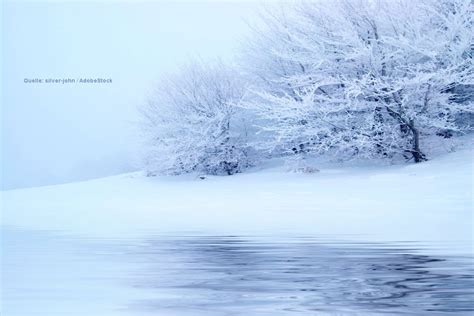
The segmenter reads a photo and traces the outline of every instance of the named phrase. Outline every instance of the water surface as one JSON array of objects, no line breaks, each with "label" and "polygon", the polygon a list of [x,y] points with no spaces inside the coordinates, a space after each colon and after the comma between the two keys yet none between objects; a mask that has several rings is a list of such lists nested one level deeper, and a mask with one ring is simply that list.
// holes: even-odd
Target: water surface
[{"label": "water surface", "polygon": [[201,233],[150,235],[145,238],[92,239],[58,232],[22,230],[4,227],[2,234],[2,316],[31,315],[51,316],[60,315],[330,315],[385,315],[389,314],[422,315],[474,315],[474,273],[472,254],[442,255],[442,248],[456,245],[426,244],[415,242],[351,242],[351,236],[299,236],[295,235],[261,236],[218,235]]}]

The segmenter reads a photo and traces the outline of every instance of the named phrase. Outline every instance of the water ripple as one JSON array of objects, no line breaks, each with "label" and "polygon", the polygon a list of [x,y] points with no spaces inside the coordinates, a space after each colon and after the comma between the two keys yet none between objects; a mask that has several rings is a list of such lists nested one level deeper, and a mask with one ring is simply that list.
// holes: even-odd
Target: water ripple
[{"label": "water ripple", "polygon": [[151,311],[169,310],[180,311],[204,310],[210,313],[236,315],[288,313],[304,313],[317,312],[330,314],[359,313],[376,313],[414,314],[455,313],[460,314],[474,311],[474,288],[472,258],[459,256],[446,258],[434,257],[417,253],[416,248],[396,244],[344,243],[308,238],[290,238],[286,240],[267,238],[230,236],[176,236],[164,238],[150,239],[136,254],[146,259],[146,271],[138,275],[134,285],[143,288],[166,290],[167,296],[135,303],[134,308]]},{"label": "water ripple", "polygon": [[40,316],[72,315],[77,316],[157,315],[161,316],[234,315],[244,316],[317,315],[474,315],[474,271],[472,254],[460,255],[443,255],[446,245],[411,242],[376,243],[351,241],[351,236],[227,236],[196,234],[168,234],[136,239],[93,239],[46,231],[25,231],[3,227],[1,244],[2,252],[2,315],[11,316],[35,315]]}]

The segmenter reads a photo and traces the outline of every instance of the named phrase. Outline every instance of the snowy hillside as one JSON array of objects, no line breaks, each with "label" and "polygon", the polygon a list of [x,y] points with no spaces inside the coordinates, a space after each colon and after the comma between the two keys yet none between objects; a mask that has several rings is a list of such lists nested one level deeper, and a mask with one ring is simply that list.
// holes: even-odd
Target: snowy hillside
[{"label": "snowy hillside", "polygon": [[56,230],[84,235],[113,237],[126,235],[137,236],[155,233],[197,232],[234,234],[241,233],[275,234],[279,233],[347,235],[348,239],[406,241],[455,241],[470,246],[473,232],[472,150],[462,150],[422,164],[382,167],[322,168],[321,172],[313,174],[300,174],[285,172],[282,167],[228,177],[209,177],[204,180],[192,176],[174,177],[145,177],[139,173],[135,173],[83,182],[2,192],[3,225],[44,230]]}]

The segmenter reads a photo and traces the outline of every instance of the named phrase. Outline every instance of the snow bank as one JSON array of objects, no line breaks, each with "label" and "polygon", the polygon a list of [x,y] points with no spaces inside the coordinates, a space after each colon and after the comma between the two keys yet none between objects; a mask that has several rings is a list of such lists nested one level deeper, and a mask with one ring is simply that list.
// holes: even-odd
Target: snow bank
[{"label": "snow bank", "polygon": [[200,232],[212,234],[240,234],[263,235],[269,234],[330,235],[353,240],[358,239],[374,241],[419,241],[451,243],[472,246],[473,222],[472,214],[473,206],[472,150],[462,150],[422,164],[375,167],[326,168],[315,174],[299,174],[284,172],[282,167],[228,177],[209,177],[204,180],[192,176],[146,178],[140,172],[83,182],[2,192],[2,224],[26,229],[57,230],[88,236],[103,237],[136,236],[155,234]]}]

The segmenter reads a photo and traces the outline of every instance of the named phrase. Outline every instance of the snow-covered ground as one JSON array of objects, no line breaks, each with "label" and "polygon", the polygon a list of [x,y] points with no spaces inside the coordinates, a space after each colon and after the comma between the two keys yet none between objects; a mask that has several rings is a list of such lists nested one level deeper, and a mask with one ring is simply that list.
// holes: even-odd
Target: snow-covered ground
[{"label": "snow-covered ground", "polygon": [[208,177],[202,180],[195,176],[146,178],[141,172],[83,182],[2,192],[2,313],[7,316],[101,315],[271,315],[304,314],[315,308],[323,314],[371,314],[405,312],[419,314],[427,310],[452,311],[467,311],[473,308],[469,294],[473,235],[473,158],[471,150],[463,150],[417,165],[335,167],[320,165],[321,172],[312,174],[290,173],[280,166],[227,177]]},{"label": "snow-covered ground", "polygon": [[348,235],[350,239],[403,241],[461,241],[470,246],[473,236],[473,161],[472,150],[466,149],[420,164],[400,165],[380,167],[321,168],[321,172],[314,174],[302,174],[285,172],[283,166],[227,177],[212,177],[202,180],[194,176],[176,177],[144,177],[140,172],[95,180],[68,184],[2,192],[2,225],[31,229],[58,230],[85,235],[110,237],[127,235],[138,236],[153,233],[200,232],[234,234],[272,234],[279,233]]}]

